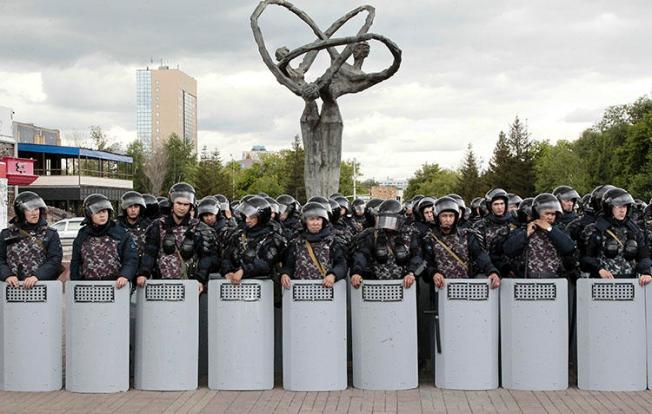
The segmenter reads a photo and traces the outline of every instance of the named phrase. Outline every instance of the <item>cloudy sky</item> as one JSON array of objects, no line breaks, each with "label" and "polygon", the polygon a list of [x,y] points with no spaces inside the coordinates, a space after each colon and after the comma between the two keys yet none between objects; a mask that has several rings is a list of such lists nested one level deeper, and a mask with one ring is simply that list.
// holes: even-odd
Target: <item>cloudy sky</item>
[{"label": "cloudy sky", "polygon": [[[650,51],[652,0],[605,1],[601,0],[460,1],[422,0],[375,0],[376,18],[370,31],[388,36],[403,49],[403,65],[394,77],[360,94],[343,96],[339,101],[344,123],[343,159],[359,159],[365,177],[409,177],[423,162],[436,162],[445,167],[457,168],[469,142],[486,165],[500,130],[506,130],[516,115],[526,120],[534,139],[576,139],[580,132],[598,120],[605,107],[630,102],[652,91],[652,55]],[[100,125],[110,136],[125,143],[135,139],[135,70],[164,63],[179,68],[198,80],[199,145],[219,149],[224,159],[237,158],[254,144],[261,144],[272,150],[287,147],[298,132],[303,102],[275,81],[261,60],[251,33],[249,18],[258,1],[208,0],[14,1],[0,0],[0,105],[14,108],[16,120],[61,129],[68,138],[87,130],[90,125]],[[284,45],[291,49],[315,40],[308,28],[281,8],[269,7],[260,21],[270,51]],[[360,3],[342,0],[317,1],[295,0],[294,4],[308,12],[323,29]],[[391,56],[374,42],[365,69],[380,70],[391,63]],[[342,28],[338,35],[353,35],[364,21],[360,16]],[[308,79],[319,76],[328,63],[324,56],[313,67]]]}]

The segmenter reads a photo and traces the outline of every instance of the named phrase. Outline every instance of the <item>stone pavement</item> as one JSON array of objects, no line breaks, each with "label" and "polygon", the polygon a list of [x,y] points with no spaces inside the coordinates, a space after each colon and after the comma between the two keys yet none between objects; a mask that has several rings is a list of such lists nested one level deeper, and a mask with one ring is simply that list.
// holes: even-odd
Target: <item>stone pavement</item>
[{"label": "stone pavement", "polygon": [[500,389],[493,391],[450,391],[433,388],[430,378],[423,378],[418,389],[406,391],[365,391],[351,388],[340,392],[289,392],[283,390],[279,380],[275,389],[261,392],[240,392],[214,391],[207,389],[205,378],[198,390],[189,392],[148,392],[132,390],[128,392],[108,395],[90,394],[76,394],[63,391],[44,393],[26,393],[0,392],[0,413],[65,413],[69,414],[84,413],[250,413],[480,413],[584,413],[603,412],[652,413],[652,391],[636,392],[596,392],[580,391],[574,386],[566,391],[556,392],[531,392]]}]

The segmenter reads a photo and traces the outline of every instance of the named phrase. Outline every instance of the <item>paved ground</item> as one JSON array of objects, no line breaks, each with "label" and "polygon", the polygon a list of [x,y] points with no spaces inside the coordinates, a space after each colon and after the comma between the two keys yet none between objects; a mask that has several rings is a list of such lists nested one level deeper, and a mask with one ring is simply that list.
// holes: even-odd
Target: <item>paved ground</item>
[{"label": "paved ground", "polygon": [[652,413],[652,391],[636,392],[593,392],[581,391],[574,387],[562,392],[535,392],[513,391],[502,389],[486,392],[458,391],[447,391],[434,388],[428,378],[423,378],[420,387],[415,390],[392,392],[364,391],[350,388],[340,392],[286,392],[278,384],[274,390],[259,392],[236,392],[214,391],[207,389],[204,381],[198,390],[190,392],[146,392],[133,390],[123,393],[108,395],[92,395],[76,394],[63,391],[44,393],[24,393],[0,392],[0,413],[69,413],[231,413],[437,413],[488,413],[492,412],[563,413],[619,412]]}]

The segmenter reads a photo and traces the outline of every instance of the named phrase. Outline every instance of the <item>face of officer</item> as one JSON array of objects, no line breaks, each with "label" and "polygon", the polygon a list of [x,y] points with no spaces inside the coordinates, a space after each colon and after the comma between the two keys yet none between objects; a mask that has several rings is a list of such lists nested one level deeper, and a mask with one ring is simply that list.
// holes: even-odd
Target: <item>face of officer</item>
[{"label": "face of officer", "polygon": [[172,206],[172,211],[175,216],[180,219],[181,219],[187,215],[190,210],[191,204],[182,200],[176,199],[178,200],[175,200]]},{"label": "face of officer", "polygon": [[135,204],[128,207],[126,211],[127,213],[127,218],[131,220],[135,220],[139,217],[141,209],[140,205]]},{"label": "face of officer", "polygon": [[505,213],[505,204],[504,200],[500,199],[496,199],[498,200],[494,200],[491,204],[491,209],[494,215],[499,217],[504,215]]},{"label": "face of officer", "polygon": [[25,219],[27,223],[31,224],[35,224],[39,221],[40,215],[40,211],[39,207],[34,209],[28,210],[25,211]]},{"label": "face of officer", "polygon": [[309,232],[313,234],[317,234],[322,229],[323,223],[322,218],[320,217],[308,217],[306,220],[306,226]]},{"label": "face of officer", "polygon": [[201,216],[201,220],[206,224],[210,226],[214,225],[215,224],[217,220],[217,216],[215,214],[211,213],[203,213]]},{"label": "face of officer", "polygon": [[616,206],[612,207],[612,211],[613,217],[617,220],[624,220],[627,214],[628,206],[626,205],[619,205],[621,206]]},{"label": "face of officer", "polygon": [[454,213],[450,211],[442,211],[438,216],[439,224],[441,229],[445,232],[450,231],[452,228],[455,222],[455,213]]},{"label": "face of officer", "polygon": [[256,215],[253,215],[246,217],[245,221],[246,225],[248,228],[252,228],[256,226],[258,223],[258,216]]},{"label": "face of officer", "polygon": [[425,221],[429,223],[434,222],[434,208],[432,207],[427,207],[423,210],[423,214]]},{"label": "face of officer", "polygon": [[551,209],[545,209],[540,213],[541,219],[542,219],[547,223],[551,225],[553,225],[556,219],[556,214],[555,210]]},{"label": "face of officer", "polygon": [[100,211],[91,215],[91,220],[94,225],[101,226],[107,223],[108,221],[109,215],[109,211],[106,209],[104,209]]},{"label": "face of officer", "polygon": [[509,212],[516,212],[518,209],[518,205],[516,204],[509,204],[508,209]]},{"label": "face of officer", "polygon": [[567,213],[569,213],[573,211],[574,205],[575,203],[573,199],[569,200],[561,200],[560,205],[561,203],[562,210]]}]

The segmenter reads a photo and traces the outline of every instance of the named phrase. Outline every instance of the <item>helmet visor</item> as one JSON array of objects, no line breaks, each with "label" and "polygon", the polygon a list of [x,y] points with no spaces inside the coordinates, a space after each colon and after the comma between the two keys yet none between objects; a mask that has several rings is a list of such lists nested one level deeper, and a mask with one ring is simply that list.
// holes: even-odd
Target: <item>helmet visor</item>
[{"label": "helmet visor", "polygon": [[250,217],[255,216],[259,214],[259,210],[255,207],[247,203],[242,203],[239,208],[239,212],[245,217]]},{"label": "helmet visor", "polygon": [[536,206],[536,210],[539,215],[542,215],[546,210],[550,211],[551,210],[555,212],[556,213],[562,213],[562,211],[560,203],[556,200],[550,200],[537,205]]},{"label": "helmet visor", "polygon": [[398,230],[401,224],[401,218],[397,216],[393,215],[383,215],[378,217],[376,228],[381,229]]},{"label": "helmet visor", "polygon": [[571,190],[564,193],[559,194],[559,199],[565,201],[576,200],[580,199],[580,197],[576,190]]},{"label": "helmet visor", "polygon": [[139,205],[145,208],[146,206],[145,200],[142,196],[138,196],[134,195],[135,196],[128,197],[121,201],[121,208],[124,210],[133,205]]},{"label": "helmet visor", "polygon": [[170,199],[172,203],[178,201],[182,203],[193,204],[194,204],[195,200],[195,194],[191,192],[181,191],[177,192],[174,192],[170,193]]},{"label": "helmet visor", "polygon": [[22,202],[21,202],[19,206],[22,211],[28,211],[42,208],[47,209],[47,207],[43,200],[39,197],[40,198],[36,198]]},{"label": "helmet visor", "polygon": [[624,193],[624,194],[618,196],[612,199],[610,204],[613,206],[617,206],[628,205],[634,204],[634,200],[632,196],[628,193]]},{"label": "helmet visor", "polygon": [[98,201],[93,203],[88,206],[88,207],[92,214],[96,214],[102,211],[103,210],[108,210],[111,212],[113,211],[113,207],[110,201],[108,200],[100,200]]},{"label": "helmet visor", "polygon": [[200,205],[197,210],[198,211],[198,215],[209,213],[217,215],[219,213],[219,209],[217,205],[213,204],[203,204],[205,205]]}]

